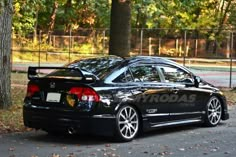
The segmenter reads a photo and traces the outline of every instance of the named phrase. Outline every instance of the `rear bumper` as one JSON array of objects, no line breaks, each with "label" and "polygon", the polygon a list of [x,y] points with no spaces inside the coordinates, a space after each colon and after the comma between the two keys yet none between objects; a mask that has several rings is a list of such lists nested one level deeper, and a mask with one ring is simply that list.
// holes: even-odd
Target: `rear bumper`
[{"label": "rear bumper", "polygon": [[74,128],[72,129],[76,131],[76,133],[85,134],[83,133],[90,134],[94,134],[101,135],[110,136],[114,135],[115,125],[115,116],[109,115],[87,115],[83,113],[83,115],[80,113],[73,110],[61,110],[45,108],[36,108],[28,107],[24,106],[23,110],[23,114],[24,124],[26,127],[45,130],[46,131],[58,131],[67,132],[68,130],[69,129]]}]

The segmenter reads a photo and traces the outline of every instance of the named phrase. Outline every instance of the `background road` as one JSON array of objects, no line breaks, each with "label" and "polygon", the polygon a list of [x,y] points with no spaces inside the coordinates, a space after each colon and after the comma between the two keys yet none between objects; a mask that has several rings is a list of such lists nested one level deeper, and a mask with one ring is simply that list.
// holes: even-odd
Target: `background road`
[{"label": "background road", "polygon": [[230,106],[230,119],[221,123],[220,125],[214,128],[208,128],[194,125],[182,127],[163,129],[147,133],[135,139],[134,141],[126,143],[118,143],[112,142],[109,138],[90,136],[64,136],[52,137],[41,131],[0,135],[0,156],[3,157],[130,157],[150,157],[154,156],[187,157],[235,157],[236,153],[236,106]]},{"label": "background road", "polygon": [[[206,69],[198,70],[200,69],[190,69],[194,74],[199,76],[206,81],[218,87],[229,87],[230,75],[230,73],[226,71],[227,72],[223,71],[210,71]],[[236,72],[232,72],[232,80],[231,80],[232,82],[231,87],[236,87]]]}]

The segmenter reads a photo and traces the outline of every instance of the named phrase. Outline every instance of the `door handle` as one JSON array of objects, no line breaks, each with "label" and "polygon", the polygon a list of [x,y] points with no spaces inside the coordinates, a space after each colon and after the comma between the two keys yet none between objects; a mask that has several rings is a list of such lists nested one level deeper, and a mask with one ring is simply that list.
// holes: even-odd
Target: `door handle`
[{"label": "door handle", "polygon": [[175,87],[171,89],[171,92],[174,92],[172,93],[177,94],[179,90],[179,89]]}]

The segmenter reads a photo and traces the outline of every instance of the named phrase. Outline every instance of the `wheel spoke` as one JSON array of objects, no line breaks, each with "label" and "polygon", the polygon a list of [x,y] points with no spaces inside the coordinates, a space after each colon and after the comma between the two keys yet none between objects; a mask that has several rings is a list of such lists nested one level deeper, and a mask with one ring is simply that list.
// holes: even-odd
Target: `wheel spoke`
[{"label": "wheel spoke", "polygon": [[128,126],[126,126],[125,135],[127,138],[128,136],[127,137],[128,132],[128,128],[129,130]]},{"label": "wheel spoke", "polygon": [[120,130],[121,134],[127,126],[125,124]]},{"label": "wheel spoke", "polygon": [[218,117],[216,116],[214,116],[214,122],[215,124],[218,120]]},{"label": "wheel spoke", "polygon": [[211,114],[214,110],[215,109],[208,109],[208,110]]},{"label": "wheel spoke", "polygon": [[216,99],[214,99],[212,100],[213,106],[214,110],[216,107]]},{"label": "wheel spoke", "polygon": [[212,113],[208,115],[208,119],[209,118],[213,117],[213,111]]},{"label": "wheel spoke", "polygon": [[133,114],[130,118],[131,122],[136,116],[136,114]]},{"label": "wheel spoke", "polygon": [[132,136],[132,131],[130,127],[128,127],[129,136]]},{"label": "wheel spoke", "polygon": [[132,113],[132,109],[130,107],[128,117],[130,118]]},{"label": "wheel spoke", "polygon": [[209,107],[209,108],[214,109],[213,103],[211,101]]},{"label": "wheel spoke", "polygon": [[119,121],[119,124],[126,124],[126,121]]},{"label": "wheel spoke", "polygon": [[126,118],[128,118],[128,114],[127,111],[129,109],[126,108],[124,109]]},{"label": "wheel spoke", "polygon": [[212,123],[214,118],[212,115],[210,118],[210,122]]},{"label": "wheel spoke", "polygon": [[137,124],[138,123],[137,119],[136,121],[131,121],[131,124]]},{"label": "wheel spoke", "polygon": [[121,112],[120,117],[122,117],[125,121],[126,119],[125,114],[124,116]]},{"label": "wheel spoke", "polygon": [[217,110],[221,109],[221,108],[220,104],[216,109]]},{"label": "wheel spoke", "polygon": [[132,124],[130,125],[133,130],[136,130],[137,126],[136,124]]}]

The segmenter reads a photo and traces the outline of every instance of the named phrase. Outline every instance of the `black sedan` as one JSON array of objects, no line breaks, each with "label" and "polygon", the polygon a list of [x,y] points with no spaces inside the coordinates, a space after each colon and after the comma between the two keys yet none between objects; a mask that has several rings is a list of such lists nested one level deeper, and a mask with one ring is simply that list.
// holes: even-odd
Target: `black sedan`
[{"label": "black sedan", "polygon": [[202,123],[206,126],[215,126],[222,120],[227,120],[229,116],[225,97],[219,89],[208,83],[192,73],[186,68],[170,60],[158,57],[138,56],[124,59],[116,56],[106,56],[75,61],[63,67],[29,67],[28,74],[29,81],[23,109],[24,124],[28,127],[37,129],[41,129],[49,133],[67,133],[71,134],[78,133],[87,133],[113,136],[119,140],[126,141],[130,141],[141,131],[147,131],[162,127],[196,123]]}]

